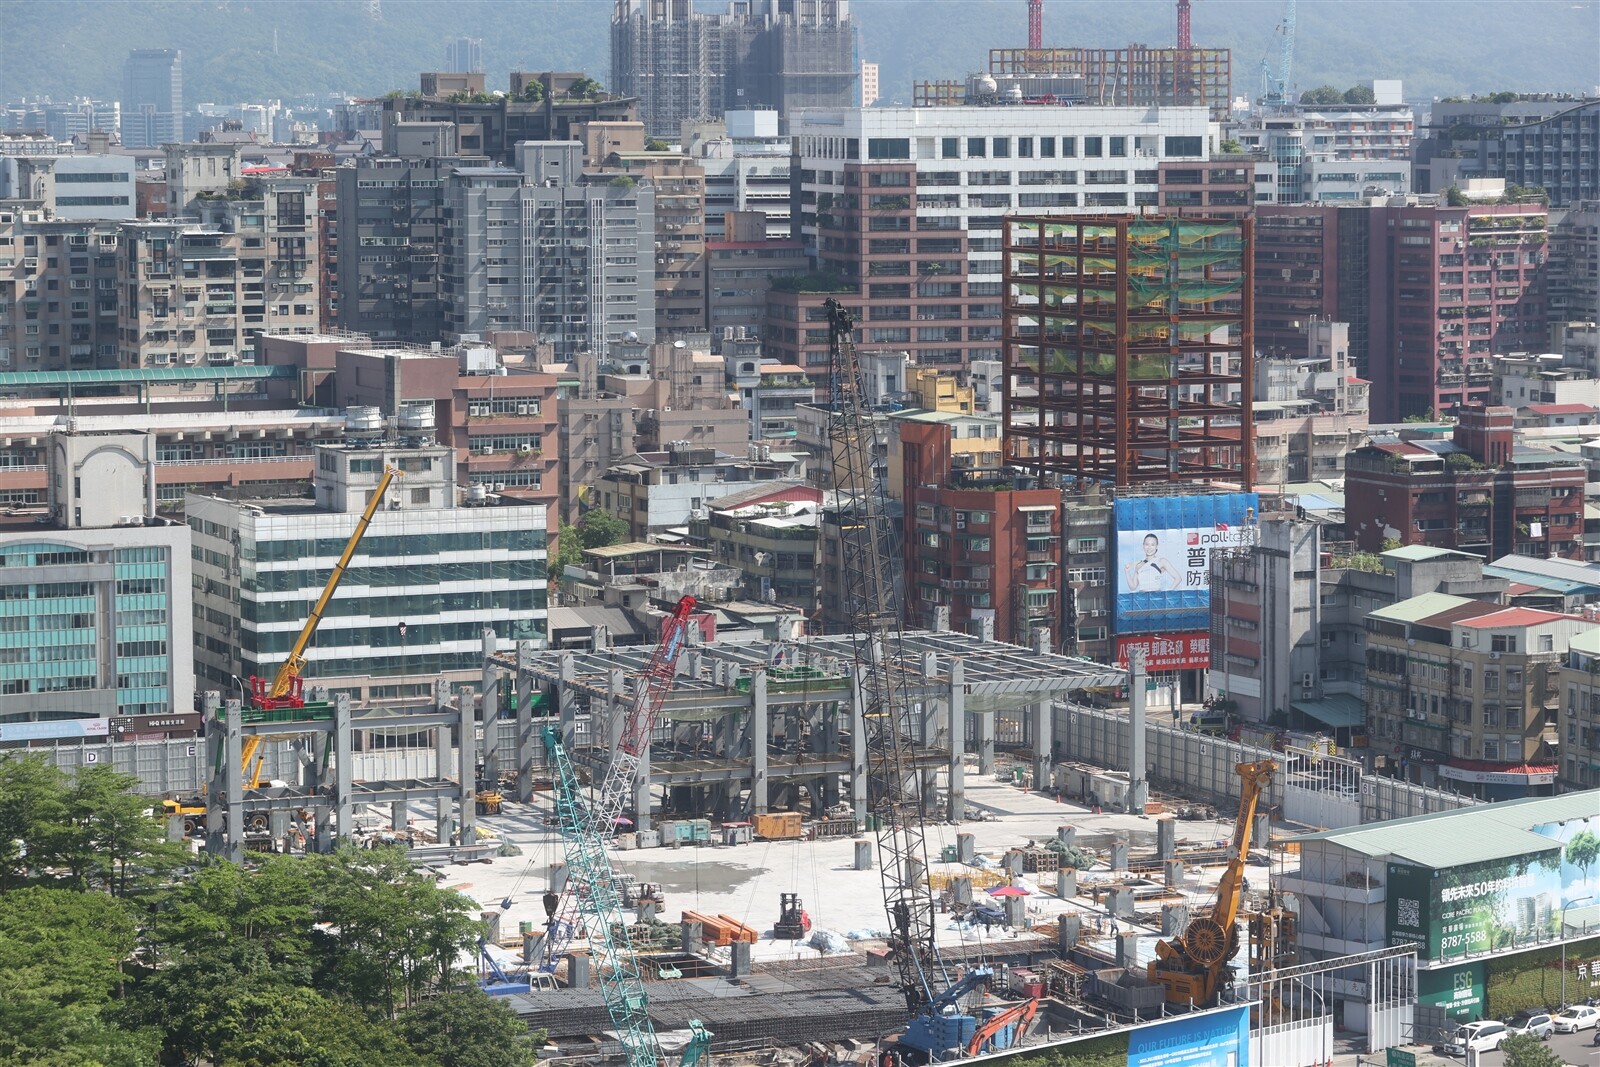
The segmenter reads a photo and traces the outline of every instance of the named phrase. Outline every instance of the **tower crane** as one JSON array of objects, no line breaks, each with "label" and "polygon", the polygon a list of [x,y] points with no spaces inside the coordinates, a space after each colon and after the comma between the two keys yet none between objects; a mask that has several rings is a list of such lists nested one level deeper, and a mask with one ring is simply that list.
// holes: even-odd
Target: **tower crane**
[{"label": "tower crane", "polygon": [[1273,76],[1270,60],[1263,58],[1261,66],[1262,92],[1263,103],[1285,105],[1291,103],[1292,73],[1296,32],[1296,0],[1287,0],[1284,17],[1277,28],[1280,35],[1278,72]]},{"label": "tower crane", "polygon": [[[828,427],[830,463],[834,483],[842,567],[838,582],[860,695],[872,813],[877,817],[877,849],[889,929],[890,956],[910,1017],[895,1053],[908,1062],[937,1061],[962,1055],[978,1036],[978,1021],[960,1007],[963,998],[988,986],[989,968],[974,967],[952,983],[936,950],[933,899],[921,877],[927,866],[924,823],[926,800],[920,793],[914,755],[916,728],[902,648],[903,632],[895,588],[895,551],[885,489],[874,468],[875,442],[864,375],[854,344],[854,316],[834,298],[826,302],[829,330],[831,405]],[[979,1046],[1019,1040],[1025,1024],[984,1034]]]},{"label": "tower crane", "polygon": [[606,853],[606,844],[635,787],[643,755],[676,670],[696,600],[685,595],[663,621],[661,638],[644,672],[635,680],[634,696],[600,790],[593,803],[584,798],[575,768],[555,729],[547,727],[542,731],[546,750],[556,773],[556,810],[568,867],[568,891],[564,899],[545,898],[551,921],[545,940],[547,966],[551,966],[581,920],[593,952],[598,953],[598,978],[610,1018],[622,1044],[627,1067],[656,1067],[661,1057],[641,975],[628,932],[623,884]]},{"label": "tower crane", "polygon": [[1187,50],[1192,48],[1191,9],[1191,0],[1176,0],[1177,16],[1177,49]]},{"label": "tower crane", "polygon": [[1237,764],[1235,771],[1242,780],[1241,800],[1226,869],[1218,885],[1217,896],[1210,913],[1191,920],[1182,934],[1172,940],[1161,940],[1156,947],[1157,959],[1149,964],[1148,977],[1165,987],[1167,1002],[1206,1006],[1216,995],[1229,960],[1239,951],[1237,927],[1244,874],[1250,843],[1252,825],[1261,793],[1279,766],[1273,760]]},{"label": "tower crane", "polygon": [[1036,51],[1042,49],[1042,28],[1043,0],[1028,0],[1027,8],[1028,18],[1028,49]]}]

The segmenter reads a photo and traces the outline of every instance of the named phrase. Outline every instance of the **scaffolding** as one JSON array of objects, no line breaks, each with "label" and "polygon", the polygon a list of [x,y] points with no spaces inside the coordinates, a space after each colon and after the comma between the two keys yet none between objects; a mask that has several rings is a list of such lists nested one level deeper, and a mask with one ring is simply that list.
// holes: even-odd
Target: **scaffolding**
[{"label": "scaffolding", "polygon": [[1254,480],[1253,423],[1249,401],[1252,364],[1250,220],[1148,216],[1008,217],[1004,236],[1004,351],[1009,385],[1004,396],[1007,461],[1025,469],[1122,487],[1158,483],[1229,484],[1248,491]]},{"label": "scaffolding", "polygon": [[991,49],[989,71],[993,78],[1082,77],[1088,103],[1110,106],[1207,106],[1215,120],[1227,119],[1231,106],[1231,52],[1227,49],[1195,48],[1154,48],[1134,44],[1120,49],[1063,48],[1025,48]]}]

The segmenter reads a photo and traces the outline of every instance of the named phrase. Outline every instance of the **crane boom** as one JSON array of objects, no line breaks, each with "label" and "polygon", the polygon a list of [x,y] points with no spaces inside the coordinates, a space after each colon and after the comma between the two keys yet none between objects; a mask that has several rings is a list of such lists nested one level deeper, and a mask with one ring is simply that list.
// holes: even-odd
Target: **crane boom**
[{"label": "crane boom", "polygon": [[251,678],[255,705],[265,709],[304,706],[298,692],[299,681],[306,662],[304,654],[321,621],[322,617],[362,539],[390,484],[400,473],[396,468],[386,467],[353,532],[283,664],[279,668],[270,687],[256,677]]},{"label": "crane boom", "polygon": [[835,490],[842,564],[838,585],[849,624],[856,683],[860,689],[870,788],[878,792],[869,802],[879,821],[876,843],[890,931],[889,948],[911,1014],[921,1013],[948,984],[934,944],[934,901],[919,879],[927,864],[923,807],[913,755],[915,726],[900,649],[902,634],[894,587],[893,538],[882,481],[874,474],[875,443],[864,377],[853,341],[854,317],[835,299],[827,302],[832,406],[829,422],[830,460]]},{"label": "crane boom", "polygon": [[1165,986],[1168,1001],[1204,1005],[1215,995],[1225,966],[1238,950],[1236,924],[1239,912],[1242,884],[1250,845],[1251,829],[1261,793],[1279,766],[1274,760],[1238,764],[1235,769],[1242,781],[1241,798],[1227,866],[1218,884],[1217,897],[1209,915],[1195,917],[1177,939],[1157,943],[1157,959],[1149,964],[1149,977]]},{"label": "crane boom", "polygon": [[[684,596],[663,621],[661,638],[644,672],[635,681],[633,699],[623,724],[621,739],[612,754],[611,762],[594,803],[581,805],[585,822],[577,828],[585,840],[607,841],[633,794],[641,762],[686,642],[687,630],[696,602],[693,596]],[[561,900],[546,935],[543,955],[546,969],[552,969],[576,930],[584,904],[578,891],[586,877],[611,876],[613,870],[607,860],[599,873],[581,874],[574,862],[569,844],[568,892]],[[623,894],[620,882],[616,887],[619,909]],[[588,931],[592,943],[596,935],[591,924]],[[587,854],[579,859],[589,864]]]}]

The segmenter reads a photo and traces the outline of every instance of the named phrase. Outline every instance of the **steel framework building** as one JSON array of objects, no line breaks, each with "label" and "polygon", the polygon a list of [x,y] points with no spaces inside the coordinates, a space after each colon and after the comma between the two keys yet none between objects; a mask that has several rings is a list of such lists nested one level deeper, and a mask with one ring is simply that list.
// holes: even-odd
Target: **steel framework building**
[{"label": "steel framework building", "polygon": [[1231,106],[1231,52],[1227,49],[1199,48],[1154,48],[1132,45],[1118,49],[1068,48],[990,49],[989,73],[996,78],[1058,77],[1073,76],[1083,77],[1089,102],[1105,105],[1161,106],[1206,105],[1218,119],[1227,117]]},{"label": "steel framework building", "polygon": [[1004,232],[1005,447],[1008,461],[1022,468],[1120,487],[1178,483],[1228,484],[1251,489],[1254,477],[1253,421],[1249,401],[1253,362],[1251,220],[1148,216],[1009,217]]}]

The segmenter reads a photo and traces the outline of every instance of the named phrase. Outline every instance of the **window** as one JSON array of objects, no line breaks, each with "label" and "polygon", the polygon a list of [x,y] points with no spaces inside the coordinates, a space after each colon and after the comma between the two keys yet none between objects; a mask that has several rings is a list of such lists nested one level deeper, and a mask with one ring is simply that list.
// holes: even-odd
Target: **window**
[{"label": "window", "polygon": [[1041,137],[1039,140],[1039,154],[1040,158],[1054,158],[1056,155],[1056,137]]},{"label": "window", "polygon": [[1017,140],[1017,156],[1020,158],[1032,158],[1034,154],[1033,148],[1034,142],[1032,137],[1019,137]]},{"label": "window", "polygon": [[1483,687],[1485,692],[1499,692],[1500,675],[1498,669],[1492,669],[1486,668],[1483,673]]},{"label": "window", "polygon": [[1083,154],[1085,158],[1100,158],[1103,154],[1103,138],[1099,136],[1085,136],[1083,140]]},{"label": "window", "polygon": [[411,490],[410,497],[411,503],[415,505],[427,505],[431,504],[431,490],[423,488]]},{"label": "window", "polygon": [[969,137],[967,140],[967,152],[968,158],[985,158],[987,153],[986,150],[986,139],[982,137]]},{"label": "window", "polygon": [[1491,635],[1491,651],[1506,653],[1515,653],[1519,649],[1516,635],[1502,634]]},{"label": "window", "polygon": [[1113,136],[1109,138],[1109,155],[1112,157],[1127,157],[1127,138],[1124,136]]},{"label": "window", "polygon": [[910,159],[909,138],[868,138],[868,160],[886,159],[903,160]]},{"label": "window", "polygon": [[947,159],[955,159],[960,158],[959,143],[959,138],[955,137],[945,137],[941,139],[941,147],[940,158]]},{"label": "window", "polygon": [[1496,726],[1500,725],[1500,705],[1497,703],[1484,703],[1482,713],[1482,724],[1486,726]]},{"label": "window", "polygon": [[1011,157],[1011,138],[997,137],[992,139],[992,157],[998,159]]},{"label": "window", "polygon": [[1165,156],[1200,156],[1202,152],[1202,138],[1198,136],[1168,136],[1163,139],[1165,146],[1164,151]]}]

